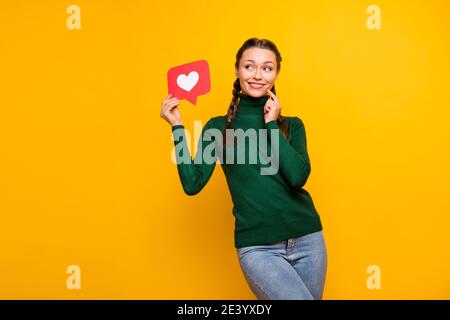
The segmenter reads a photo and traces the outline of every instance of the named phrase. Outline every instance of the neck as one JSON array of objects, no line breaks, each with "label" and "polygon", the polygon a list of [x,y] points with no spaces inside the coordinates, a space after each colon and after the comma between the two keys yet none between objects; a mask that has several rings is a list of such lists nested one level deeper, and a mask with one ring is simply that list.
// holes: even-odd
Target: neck
[{"label": "neck", "polygon": [[270,96],[266,95],[259,97],[253,97],[242,92],[237,95],[239,95],[239,100],[238,107],[236,113],[243,115],[257,115],[264,116],[264,106]]}]

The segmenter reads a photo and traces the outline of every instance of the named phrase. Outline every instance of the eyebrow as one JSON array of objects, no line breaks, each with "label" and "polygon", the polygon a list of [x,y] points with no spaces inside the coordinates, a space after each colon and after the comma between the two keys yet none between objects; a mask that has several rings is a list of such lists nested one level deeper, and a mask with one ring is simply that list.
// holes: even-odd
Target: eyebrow
[{"label": "eyebrow", "polygon": [[[271,61],[266,61],[262,63],[272,63],[273,65],[273,62]],[[249,59],[245,60],[247,61],[256,62],[253,60]]]}]

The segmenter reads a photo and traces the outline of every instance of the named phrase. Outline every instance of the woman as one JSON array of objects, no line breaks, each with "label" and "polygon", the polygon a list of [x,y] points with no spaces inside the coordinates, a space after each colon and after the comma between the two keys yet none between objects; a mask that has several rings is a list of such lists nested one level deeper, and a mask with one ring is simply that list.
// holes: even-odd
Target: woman
[{"label": "woman", "polygon": [[[169,95],[162,103],[161,117],[171,124],[175,142],[178,173],[185,193],[189,195],[197,194],[206,185],[214,170],[217,156],[222,159],[221,163],[233,202],[233,214],[235,218],[235,246],[241,268],[250,288],[258,299],[322,299],[327,267],[327,252],[323,235],[321,221],[310,195],[303,187],[307,180],[311,170],[307,149],[305,130],[302,120],[297,117],[281,117],[281,105],[276,95],[274,83],[280,71],[281,56],[276,46],[267,39],[250,38],[244,43],[236,55],[233,96],[226,115],[213,117],[204,125],[199,142],[199,147],[193,163],[187,148],[183,124],[178,106],[179,100]],[[258,154],[263,155],[262,144],[270,145],[271,156],[276,155],[276,160],[271,163],[272,169],[263,174],[264,164],[258,159],[256,163],[249,161],[250,148],[245,149],[245,143],[229,144],[230,132],[251,132],[265,130],[266,136],[250,135],[250,142],[256,142]],[[244,163],[235,161],[235,150],[244,154]],[[201,161],[207,154],[209,150],[214,160],[207,163]],[[223,151],[228,157],[223,161]]]}]

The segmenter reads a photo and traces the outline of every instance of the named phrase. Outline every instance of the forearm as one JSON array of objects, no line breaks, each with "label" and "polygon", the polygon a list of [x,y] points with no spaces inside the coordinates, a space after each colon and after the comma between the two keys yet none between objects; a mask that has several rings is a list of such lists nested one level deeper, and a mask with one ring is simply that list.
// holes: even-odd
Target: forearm
[{"label": "forearm", "polygon": [[[308,157],[305,150],[297,150],[292,146],[291,146],[287,140],[282,134],[276,120],[273,120],[266,123],[266,127],[268,130],[268,135],[271,146],[274,145],[271,141],[274,130],[278,130],[278,148],[273,152],[278,152],[279,166],[280,171],[290,185],[294,187],[302,187],[306,182],[310,174],[311,169]],[[273,136],[277,138],[277,135]]]},{"label": "forearm", "polygon": [[[172,132],[174,140],[175,152],[175,157],[177,165],[177,169],[184,192],[188,195],[195,195],[201,191],[208,181],[216,164],[208,164],[203,162],[197,163],[193,162],[188,149],[184,126],[181,124],[172,126]],[[199,148],[197,156],[201,156],[202,148]]]}]

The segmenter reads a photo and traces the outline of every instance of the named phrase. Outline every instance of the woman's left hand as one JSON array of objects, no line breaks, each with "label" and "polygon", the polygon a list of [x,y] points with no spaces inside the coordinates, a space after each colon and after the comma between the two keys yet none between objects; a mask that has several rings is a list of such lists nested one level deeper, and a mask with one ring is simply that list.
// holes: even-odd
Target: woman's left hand
[{"label": "woman's left hand", "polygon": [[270,96],[270,97],[267,101],[264,107],[264,115],[265,123],[266,123],[273,120],[277,120],[279,115],[281,111],[281,105],[278,99],[275,95],[274,93],[269,90],[267,92]]}]

